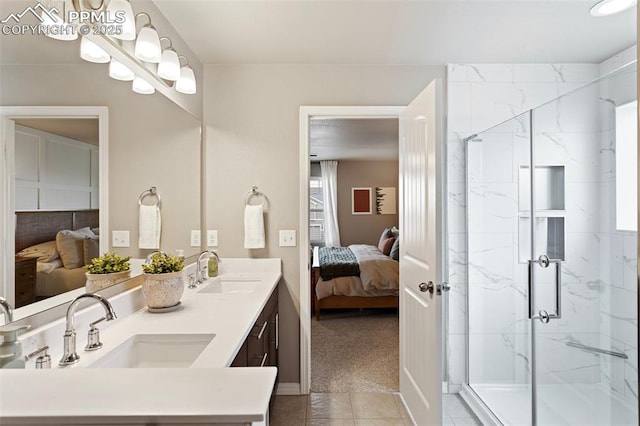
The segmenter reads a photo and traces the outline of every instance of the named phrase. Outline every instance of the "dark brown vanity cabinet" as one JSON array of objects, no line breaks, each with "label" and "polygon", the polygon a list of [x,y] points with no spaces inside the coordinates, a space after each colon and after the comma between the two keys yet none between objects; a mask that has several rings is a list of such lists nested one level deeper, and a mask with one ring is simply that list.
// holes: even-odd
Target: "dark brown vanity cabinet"
[{"label": "dark brown vanity cabinet", "polygon": [[278,325],[278,289],[276,287],[261,313],[231,365],[233,367],[255,367],[272,366],[277,367],[278,363]]}]

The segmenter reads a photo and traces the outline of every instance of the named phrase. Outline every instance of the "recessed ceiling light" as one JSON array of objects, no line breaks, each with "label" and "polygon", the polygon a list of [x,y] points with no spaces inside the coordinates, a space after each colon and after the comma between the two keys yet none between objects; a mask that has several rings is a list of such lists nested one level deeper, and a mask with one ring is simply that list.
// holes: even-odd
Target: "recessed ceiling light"
[{"label": "recessed ceiling light", "polygon": [[602,0],[591,8],[590,13],[593,16],[599,17],[602,16],[609,16],[623,11],[630,8],[636,4],[637,0]]}]

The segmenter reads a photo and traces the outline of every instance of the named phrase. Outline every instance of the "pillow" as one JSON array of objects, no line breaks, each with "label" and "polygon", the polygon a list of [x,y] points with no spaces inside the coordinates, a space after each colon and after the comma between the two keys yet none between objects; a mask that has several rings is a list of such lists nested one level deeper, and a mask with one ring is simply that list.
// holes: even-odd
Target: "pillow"
[{"label": "pillow", "polygon": [[86,265],[90,264],[93,258],[99,257],[100,253],[99,252],[99,239],[98,235],[93,237],[86,237],[83,241],[83,252],[84,264]]},{"label": "pillow", "polygon": [[393,259],[397,261],[399,261],[399,238],[396,238],[394,242],[390,251],[389,256]]},{"label": "pillow", "polygon": [[380,237],[378,244],[379,247],[381,243],[382,243],[384,239],[389,238],[397,238],[399,235],[399,229],[394,226],[392,227],[388,227],[384,229]]},{"label": "pillow", "polygon": [[59,258],[60,256],[56,245],[56,241],[50,241],[42,243],[24,249],[15,255],[19,256],[31,258],[37,258],[38,261],[43,262],[48,262]]},{"label": "pillow", "polygon": [[68,269],[78,268],[84,265],[84,257],[83,242],[85,238],[95,236],[88,227],[74,231],[68,230],[61,230],[56,235],[56,246],[62,260],[64,267]]},{"label": "pillow", "polygon": [[94,227],[96,228],[90,228],[90,229],[95,235],[99,235],[99,227]]},{"label": "pillow", "polygon": [[394,243],[396,239],[397,238],[390,237],[392,238],[387,238],[382,241],[379,245],[378,247],[380,251],[384,254],[388,256]]}]

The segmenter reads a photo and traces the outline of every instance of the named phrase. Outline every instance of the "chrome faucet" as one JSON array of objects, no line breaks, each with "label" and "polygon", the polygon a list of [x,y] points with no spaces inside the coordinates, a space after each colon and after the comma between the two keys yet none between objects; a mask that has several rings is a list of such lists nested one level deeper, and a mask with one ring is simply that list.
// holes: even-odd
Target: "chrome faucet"
[{"label": "chrome faucet", "polygon": [[0,311],[1,309],[4,314],[5,322],[5,324],[11,323],[13,320],[13,311],[10,305],[4,298],[0,297]]},{"label": "chrome faucet", "polygon": [[85,293],[75,298],[70,304],[67,310],[66,317],[66,328],[64,336],[64,351],[63,356],[59,363],[60,367],[77,363],[80,358],[76,351],[76,335],[74,323],[74,318],[77,307],[82,300],[88,298],[92,298],[101,303],[106,313],[105,319],[108,321],[115,319],[116,315],[110,302],[103,297],[97,294]]},{"label": "chrome faucet", "polygon": [[196,280],[196,284],[200,284],[204,283],[207,279],[207,274],[203,274],[202,269],[202,260],[205,255],[209,256],[207,257],[215,256],[219,262],[218,254],[211,250],[206,250],[201,252],[199,256],[197,261]]}]

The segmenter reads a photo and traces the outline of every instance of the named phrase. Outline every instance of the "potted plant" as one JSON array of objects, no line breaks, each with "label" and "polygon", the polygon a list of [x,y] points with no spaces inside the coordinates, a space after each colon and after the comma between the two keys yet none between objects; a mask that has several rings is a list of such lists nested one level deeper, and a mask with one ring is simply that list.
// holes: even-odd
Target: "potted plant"
[{"label": "potted plant", "polygon": [[92,259],[90,264],[85,265],[87,281],[86,284],[86,290],[91,293],[95,292],[130,278],[130,265],[129,263],[130,257],[122,257],[113,252],[107,252],[102,255]]},{"label": "potted plant", "polygon": [[142,287],[143,292],[148,308],[157,309],[171,308],[177,306],[184,291],[184,285],[182,273],[184,266],[184,259],[180,257],[175,256],[161,252],[156,252],[150,257],[150,262],[142,265],[143,275],[144,279]]}]

